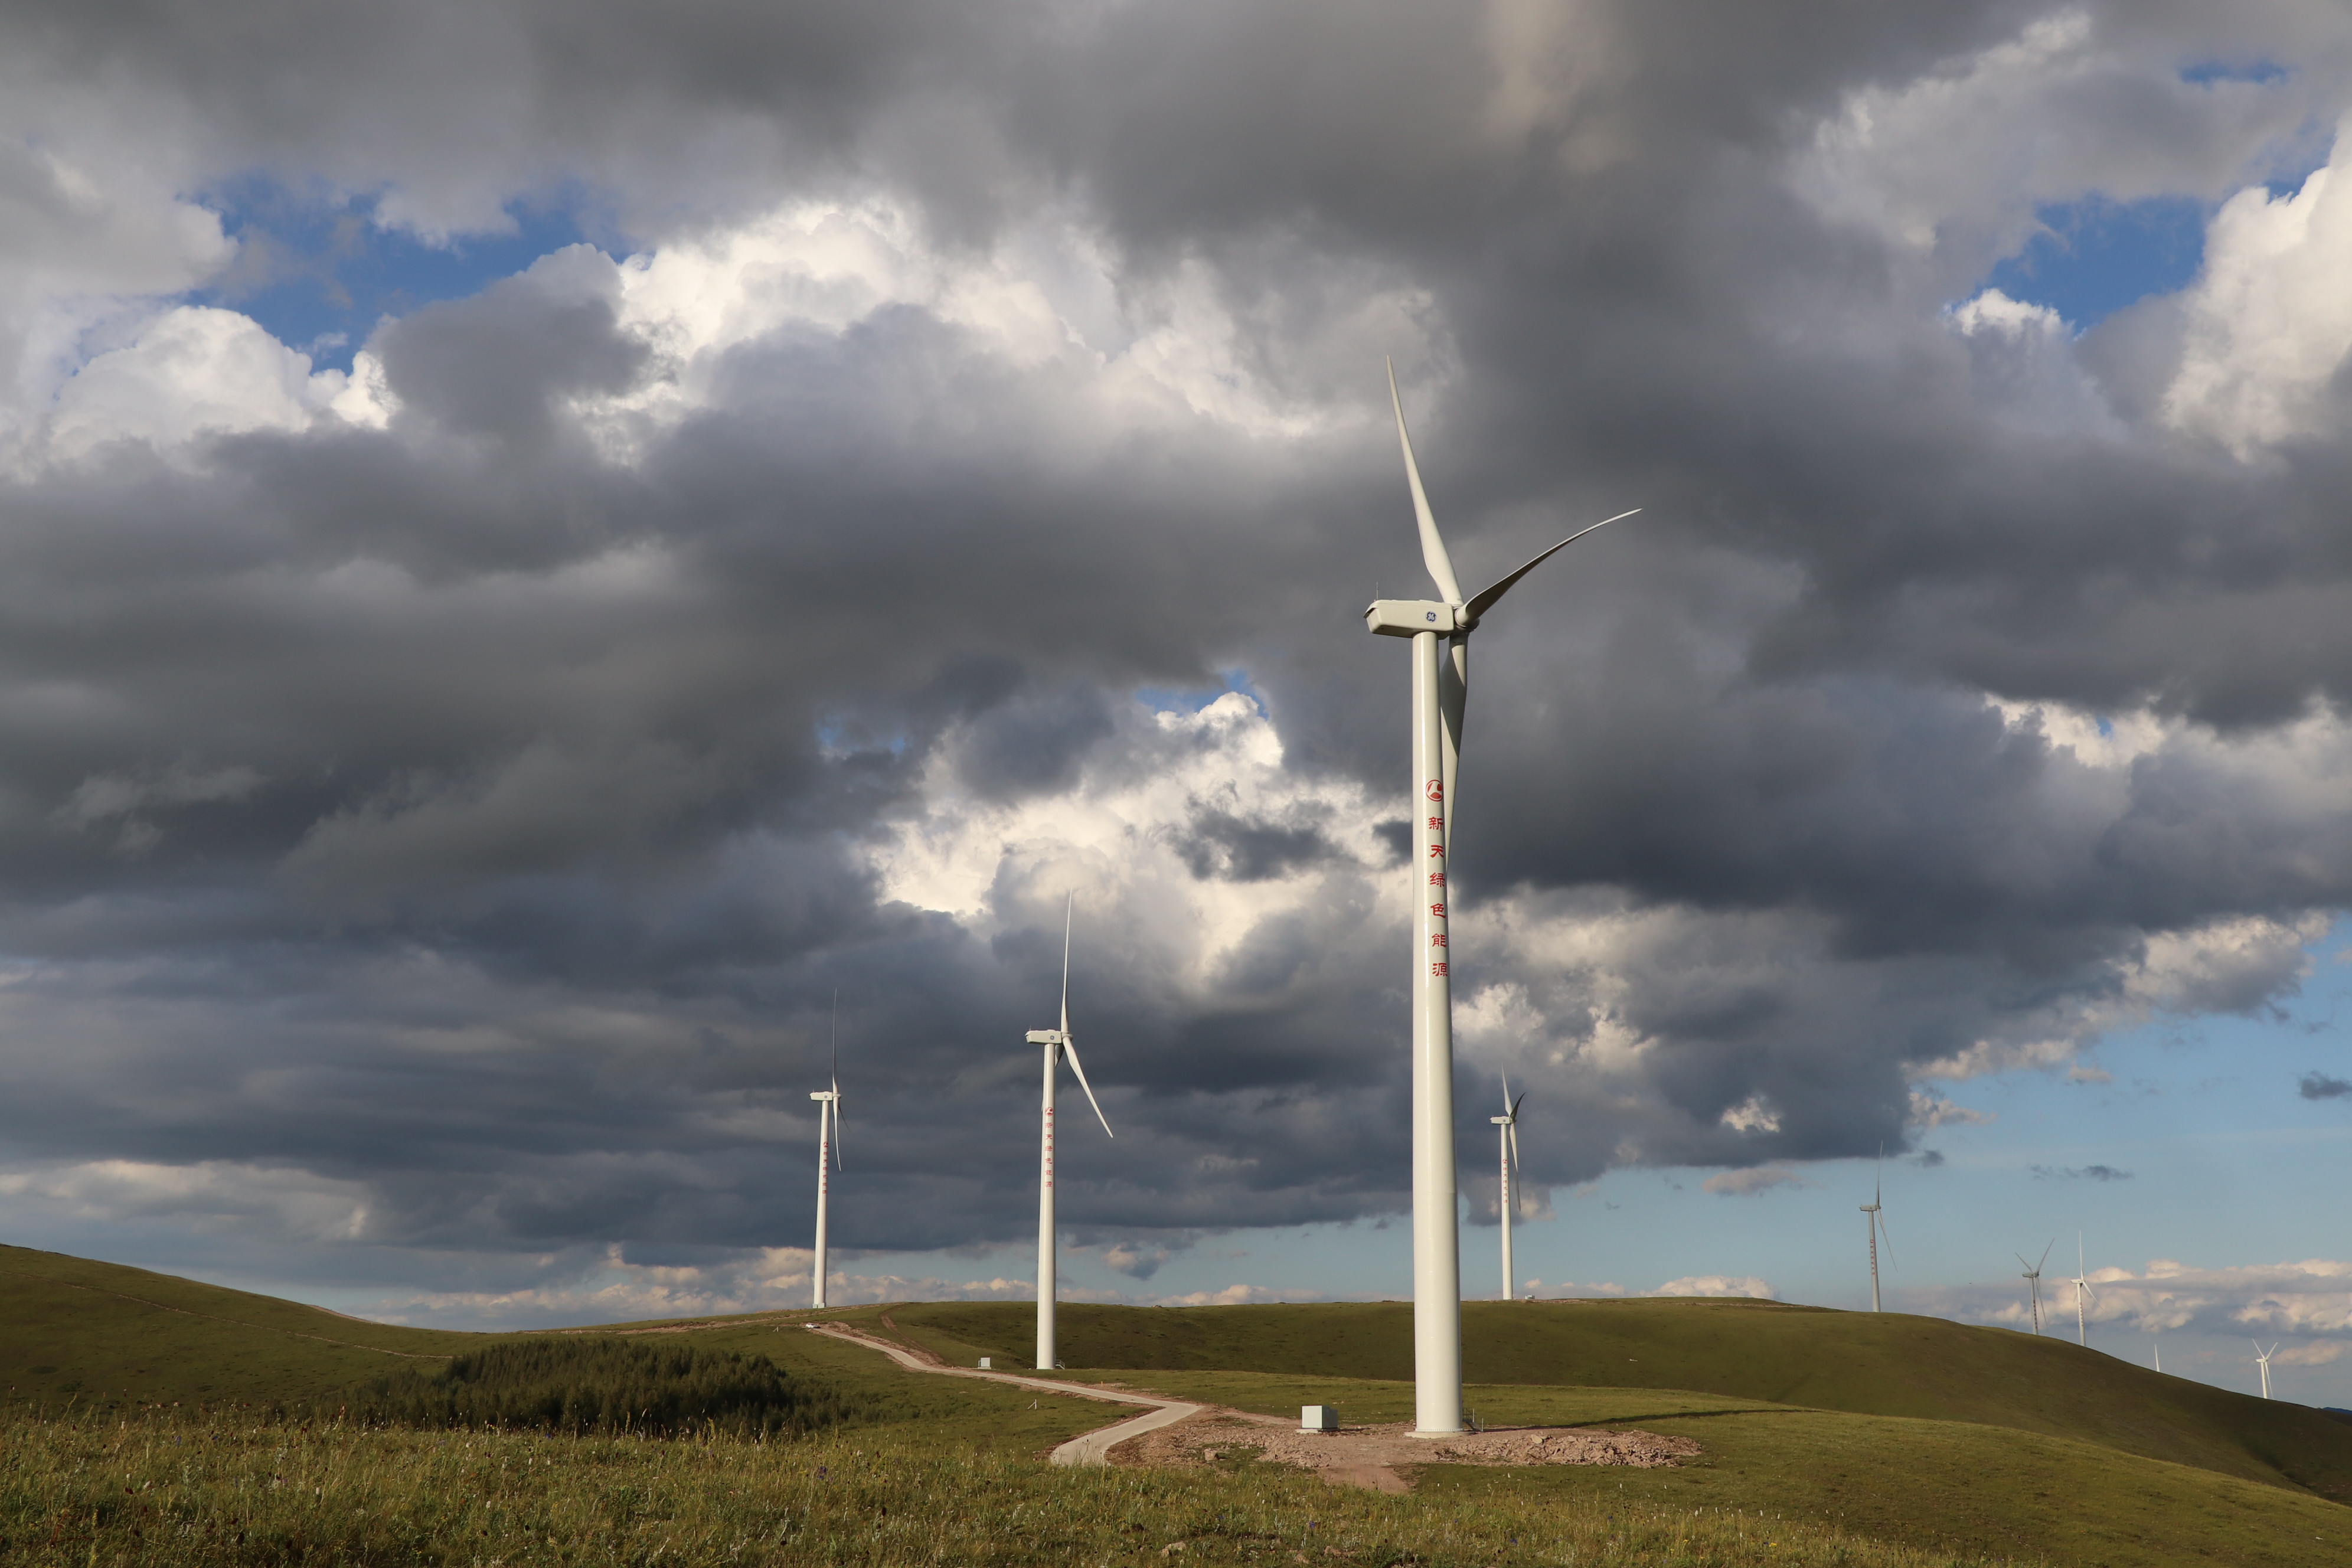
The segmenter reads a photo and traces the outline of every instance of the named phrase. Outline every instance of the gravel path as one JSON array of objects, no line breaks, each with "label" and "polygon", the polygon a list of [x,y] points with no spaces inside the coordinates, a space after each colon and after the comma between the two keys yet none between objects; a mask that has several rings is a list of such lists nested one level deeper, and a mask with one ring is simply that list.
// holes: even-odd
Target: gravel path
[{"label": "gravel path", "polygon": [[1060,1394],[1150,1407],[1147,1413],[1064,1442],[1050,1452],[1049,1462],[1058,1466],[1099,1466],[1107,1464],[1111,1447],[1202,1413],[1208,1407],[1192,1403],[1032,1376],[950,1365],[933,1355],[835,1323],[811,1323],[804,1326],[813,1331],[880,1351],[908,1370],[986,1380]]},{"label": "gravel path", "polygon": [[1584,1427],[1502,1428],[1432,1439],[1416,1437],[1410,1423],[1347,1427],[1331,1434],[1302,1432],[1290,1420],[1132,1392],[949,1364],[934,1355],[833,1322],[805,1324],[809,1331],[879,1351],[908,1370],[982,1379],[1060,1394],[1151,1407],[1147,1413],[1071,1439],[1051,1451],[1050,1462],[1066,1467],[1111,1464],[1197,1466],[1247,1451],[1262,1460],[1309,1468],[1329,1483],[1398,1493],[1409,1489],[1401,1468],[1432,1463],[1500,1466],[1574,1465],[1664,1468],[1703,1451],[1696,1441],[1633,1429],[1613,1432]]}]

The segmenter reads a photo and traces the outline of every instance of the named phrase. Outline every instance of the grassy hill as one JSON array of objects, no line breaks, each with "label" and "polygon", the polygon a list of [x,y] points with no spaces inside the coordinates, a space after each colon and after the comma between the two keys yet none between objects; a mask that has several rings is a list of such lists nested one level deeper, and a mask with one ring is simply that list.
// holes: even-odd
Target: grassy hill
[{"label": "grassy hill", "polygon": [[[2352,1542],[2352,1509],[2283,1487],[2128,1455],[2097,1445],[1975,1423],[1852,1415],[1671,1390],[1468,1384],[1467,1401],[1490,1425],[1630,1426],[1697,1439],[1706,1452],[1676,1468],[1652,1470],[1566,1467],[1513,1469],[1434,1465],[1421,1469],[1415,1491],[1432,1500],[1507,1512],[1565,1502],[1612,1512],[1642,1510],[1706,1518],[1810,1521],[1921,1551],[2009,1561],[2047,1558],[2078,1568],[2286,1568],[2341,1562]],[[1349,1423],[1411,1419],[1413,1392],[1408,1383],[1224,1372],[1125,1372],[1118,1383],[1285,1416],[1305,1403],[1334,1403]]]},{"label": "grassy hill", "polygon": [[[1423,1467],[1413,1498],[1337,1500],[1300,1478],[1242,1459],[1207,1472],[1042,1473],[1033,1458],[1108,1416],[1101,1405],[1000,1385],[904,1373],[870,1350],[797,1331],[812,1316],[854,1321],[969,1363],[982,1353],[1019,1367],[1034,1322],[1026,1304],[932,1303],[606,1326],[595,1333],[690,1335],[696,1346],[757,1354],[849,1397],[866,1415],[835,1436],[767,1461],[753,1449],[475,1434],[460,1444],[420,1434],[217,1422],[192,1441],[222,1473],[211,1489],[151,1507],[128,1465],[120,1416],[33,1421],[22,1406],[303,1403],[510,1337],[404,1329],[118,1266],[0,1247],[0,1392],[18,1404],[14,1444],[0,1447],[0,1560],[13,1539],[138,1557],[141,1529],[219,1542],[218,1522],[253,1506],[257,1474],[274,1479],[297,1445],[316,1447],[320,1478],[251,1550],[171,1562],[268,1562],[289,1542],[344,1537],[356,1557],[497,1540],[551,1563],[580,1552],[768,1539],[779,1563],[830,1559],[843,1542],[787,1536],[823,1517],[904,1521],[912,1563],[952,1533],[974,1561],[1100,1563],[1168,1533],[1237,1532],[1235,1544],[1327,1526],[1372,1561],[1510,1562],[1524,1531],[1599,1563],[1937,1564],[2040,1560],[2117,1568],[2317,1568],[2347,1559],[2352,1509],[2332,1500],[2352,1483],[2352,1430],[2302,1407],[2249,1398],[2158,1375],[2062,1342],[1921,1319],[1719,1300],[1467,1305],[1468,1401],[1490,1424],[1635,1425],[1697,1438],[1705,1454],[1675,1470]],[[1350,1421],[1403,1419],[1411,1414],[1409,1309],[1398,1303],[1175,1310],[1064,1307],[1062,1342],[1076,1379],[1111,1380],[1272,1414],[1337,1402]],[[167,1493],[191,1452],[167,1419],[138,1441]],[[509,1500],[484,1514],[441,1471],[490,1478]],[[614,1521],[614,1491],[669,1500]]]},{"label": "grassy hill", "polygon": [[402,1365],[433,1365],[482,1340],[482,1336],[375,1324],[305,1305],[139,1269],[16,1247],[0,1246],[0,1398],[44,1403],[257,1403],[309,1398]]},{"label": "grassy hill", "polygon": [[[1896,1313],[1856,1313],[1747,1300],[1650,1300],[1465,1304],[1465,1376],[1475,1384],[1680,1390],[1855,1414],[1988,1424],[2101,1447],[2352,1500],[2352,1428],[2306,1406],[2262,1400],[2153,1372],[2058,1340]],[[1140,1310],[1066,1304],[1059,1319],[1065,1364],[1109,1370],[1223,1370],[1371,1380],[1411,1379],[1411,1308],[1399,1302]],[[1016,1366],[1034,1342],[1033,1310],[1015,1303],[927,1303],[897,1310],[902,1330],[961,1360],[984,1352]]]}]

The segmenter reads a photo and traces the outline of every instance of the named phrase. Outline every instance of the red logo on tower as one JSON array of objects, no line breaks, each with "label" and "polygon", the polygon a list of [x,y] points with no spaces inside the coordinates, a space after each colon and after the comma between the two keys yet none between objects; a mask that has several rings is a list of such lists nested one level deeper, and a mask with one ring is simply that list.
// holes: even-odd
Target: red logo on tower
[{"label": "red logo on tower", "polygon": [[1444,797],[1443,781],[1436,779],[1428,780],[1425,791],[1425,797],[1432,801],[1441,801]]}]

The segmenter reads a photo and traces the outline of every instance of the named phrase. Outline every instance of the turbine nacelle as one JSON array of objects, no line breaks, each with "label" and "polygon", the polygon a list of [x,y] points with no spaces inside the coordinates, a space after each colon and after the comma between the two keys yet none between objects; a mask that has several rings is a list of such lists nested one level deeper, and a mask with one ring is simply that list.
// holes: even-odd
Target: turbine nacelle
[{"label": "turbine nacelle", "polygon": [[1033,1045],[1067,1046],[1071,1037],[1058,1030],[1031,1030],[1024,1035],[1026,1043]]},{"label": "turbine nacelle", "polygon": [[1428,600],[1375,600],[1365,612],[1368,628],[1376,635],[1410,637],[1423,632],[1433,632],[1448,636],[1468,632],[1477,624],[1468,616],[1465,607]]}]

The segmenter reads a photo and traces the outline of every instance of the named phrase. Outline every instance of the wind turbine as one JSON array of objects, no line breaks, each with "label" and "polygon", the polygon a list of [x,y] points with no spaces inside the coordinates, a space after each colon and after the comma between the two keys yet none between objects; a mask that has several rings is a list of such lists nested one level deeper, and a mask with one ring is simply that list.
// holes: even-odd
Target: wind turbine
[{"label": "wind turbine", "polygon": [[1065,1053],[1108,1135],[1113,1135],[1087,1080],[1069,1029],[1068,988],[1071,930],[1075,898],[1066,907],[1065,958],[1059,1029],[1027,1031],[1026,1043],[1044,1047],[1043,1071],[1035,1365],[1041,1371],[1056,1366],[1055,1314],[1057,1292],[1055,1177],[1055,1128],[1057,1067]]},{"label": "wind turbine", "polygon": [[838,1084],[838,998],[836,991],[834,1007],[831,1087],[827,1091],[811,1091],[810,1098],[820,1104],[819,1181],[814,1246],[813,1307],[820,1310],[827,1306],[829,1174],[841,1164],[838,1146],[840,1094]]},{"label": "wind turbine", "polygon": [[1504,1300],[1516,1300],[1512,1241],[1512,1173],[1518,1161],[1516,1135],[1516,1121],[1518,1106],[1525,1097],[1524,1089],[1516,1100],[1509,1094],[1507,1074],[1503,1076],[1505,1114],[1489,1119],[1498,1129],[1500,1180],[1501,1258]]},{"label": "wind turbine", "polygon": [[2082,1237],[2078,1231],[2078,1273],[2072,1280],[2075,1289],[2075,1300],[2078,1321],[2078,1343],[2087,1347],[2086,1332],[2085,1302],[2095,1304],[2095,1294],[2087,1284],[2083,1259]]},{"label": "wind turbine", "polygon": [[1878,1253],[1880,1237],[1885,1234],[1890,1262],[1892,1253],[1891,1234],[1887,1233],[1883,1218],[1883,1149],[1882,1145],[1878,1173],[1874,1177],[1873,1204],[1860,1206],[1866,1216],[1874,1313],[1881,1311]]},{"label": "wind turbine", "polygon": [[2039,1281],[2050,1250],[2054,1247],[2054,1237],[2038,1261],[2027,1265],[2021,1253],[2013,1254],[2026,1268],[2023,1278],[2029,1282],[2032,1331],[2037,1337],[2042,1333],[2041,1306],[2039,1297]]},{"label": "wind turbine", "polygon": [[2261,1378],[2261,1397],[2265,1400],[2272,1399],[2270,1372],[2270,1363],[2278,1347],[2275,1342],[2269,1352],[2263,1351],[2258,1342],[2249,1342],[2253,1343]]},{"label": "wind turbine", "polygon": [[1455,782],[1466,703],[1467,637],[1511,586],[1552,553],[1631,510],[1580,530],[1465,602],[1424,491],[1402,415],[1391,363],[1388,371],[1398,430],[1425,565],[1441,596],[1438,600],[1374,600],[1365,614],[1373,634],[1412,639],[1412,752],[1415,794],[1423,801],[1410,871],[1415,906],[1412,969],[1414,1337],[1416,1430],[1423,1436],[1451,1436],[1462,1430],[1459,1250],[1447,922],[1447,869]]}]

